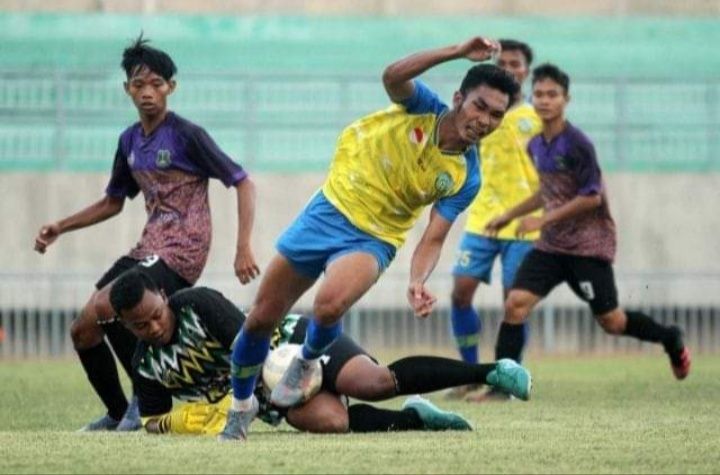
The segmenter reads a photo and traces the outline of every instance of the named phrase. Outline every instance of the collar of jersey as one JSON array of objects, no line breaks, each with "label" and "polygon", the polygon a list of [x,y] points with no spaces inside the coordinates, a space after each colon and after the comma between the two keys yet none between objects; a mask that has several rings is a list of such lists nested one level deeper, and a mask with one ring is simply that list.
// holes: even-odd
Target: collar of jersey
[{"label": "collar of jersey", "polygon": [[468,151],[471,146],[466,147],[466,149],[461,151],[450,151],[444,150],[439,147],[439,128],[440,124],[445,117],[449,113],[449,109],[445,109],[438,117],[435,123],[431,137],[432,142],[439,150],[442,155],[446,155],[453,156],[464,155]]}]

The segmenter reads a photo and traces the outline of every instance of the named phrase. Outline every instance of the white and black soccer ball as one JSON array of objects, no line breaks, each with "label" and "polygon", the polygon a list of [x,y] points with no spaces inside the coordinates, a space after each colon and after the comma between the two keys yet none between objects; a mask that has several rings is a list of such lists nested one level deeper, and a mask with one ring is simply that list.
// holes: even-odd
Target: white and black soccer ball
[{"label": "white and black soccer ball", "polygon": [[[280,380],[294,357],[301,351],[302,345],[296,344],[284,344],[275,349],[270,352],[263,365],[262,372],[262,379],[265,389],[268,393],[273,390]],[[320,390],[322,383],[322,367],[318,364],[313,369],[310,382],[303,390],[303,401],[307,401]]]}]

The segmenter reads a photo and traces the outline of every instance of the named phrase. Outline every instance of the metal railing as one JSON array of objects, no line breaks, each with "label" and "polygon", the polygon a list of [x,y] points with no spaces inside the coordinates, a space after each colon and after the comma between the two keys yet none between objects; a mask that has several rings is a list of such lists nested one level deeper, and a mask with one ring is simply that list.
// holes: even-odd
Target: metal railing
[{"label": "metal railing", "polygon": [[[447,307],[439,310],[427,320],[419,320],[406,308],[368,308],[352,311],[343,319],[344,331],[366,347],[375,350],[391,349],[409,352],[420,349],[434,351],[451,351],[454,346]],[[543,305],[530,318],[530,335],[528,352],[544,355],[576,353],[643,352],[656,351],[659,347],[630,338],[606,335],[586,307]],[[70,335],[70,324],[78,313],[77,309],[59,309],[50,310],[2,308],[0,312],[0,328],[4,335],[0,343],[0,359],[20,359],[38,357],[61,357],[70,355],[74,352]],[[697,353],[717,353],[720,349],[720,307],[677,307],[665,306],[642,309],[664,324],[676,324],[685,330],[687,344]],[[483,329],[480,346],[485,354],[492,354],[502,314],[501,308],[482,308]]]},{"label": "metal railing", "polygon": [[[337,136],[342,128],[353,119],[389,105],[378,77],[357,75],[288,75],[213,73],[183,75],[178,91],[171,99],[173,108],[186,117],[206,127],[225,150],[251,170],[284,171],[317,171],[325,169],[331,158]],[[569,117],[586,131],[595,142],[600,158],[606,170],[720,170],[720,160],[714,152],[720,145],[720,80],[692,81],[609,78],[579,78],[574,80]],[[105,171],[109,169],[119,135],[126,126],[136,120],[135,112],[122,90],[122,78],[119,74],[75,72],[58,69],[50,71],[0,71],[0,170],[38,170]],[[427,80],[443,98],[450,98],[457,85],[458,77],[430,75]]]}]

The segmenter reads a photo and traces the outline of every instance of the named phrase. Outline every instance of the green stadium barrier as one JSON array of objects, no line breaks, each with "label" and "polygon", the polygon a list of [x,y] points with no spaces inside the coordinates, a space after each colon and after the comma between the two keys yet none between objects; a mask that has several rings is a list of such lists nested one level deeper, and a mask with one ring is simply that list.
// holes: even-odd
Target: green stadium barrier
[{"label": "green stadium barrier", "polygon": [[[120,132],[137,118],[122,88],[123,75],[118,66],[121,49],[142,28],[158,45],[171,53],[179,65],[179,88],[171,99],[173,109],[205,127],[230,154],[254,171],[324,171],[331,158],[336,138],[343,126],[359,116],[389,105],[380,82],[380,72],[388,62],[420,48],[459,41],[481,29],[484,35],[521,38],[533,44],[538,61],[554,60],[572,74],[570,119],[587,131],[596,144],[603,167],[609,171],[720,171],[720,160],[713,155],[720,142],[717,131],[720,120],[720,56],[708,51],[720,36],[716,21],[699,19],[405,18],[222,17],[216,16],[77,14],[0,14],[0,171],[32,170],[109,171]],[[449,99],[468,64],[460,60],[440,67],[426,78],[443,98]]]}]

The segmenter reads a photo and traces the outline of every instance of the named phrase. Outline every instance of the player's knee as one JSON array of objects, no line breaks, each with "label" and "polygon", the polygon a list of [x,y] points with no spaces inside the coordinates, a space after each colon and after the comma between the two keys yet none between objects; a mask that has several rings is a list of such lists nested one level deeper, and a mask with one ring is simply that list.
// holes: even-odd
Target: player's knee
[{"label": "player's knee", "polygon": [[276,299],[268,297],[262,297],[255,300],[253,307],[244,324],[245,329],[254,333],[271,333],[285,314],[286,310],[286,305]]},{"label": "player's knee", "polygon": [[115,317],[115,312],[110,303],[108,298],[104,297],[101,295],[96,295],[92,302],[94,312],[98,321],[110,321]]},{"label": "player's knee", "polygon": [[91,348],[99,344],[102,340],[104,335],[94,318],[94,304],[92,301],[87,304],[80,314],[72,323],[70,329],[70,334],[75,350],[81,350]]},{"label": "player's knee", "polygon": [[511,292],[506,300],[504,305],[505,315],[505,321],[509,323],[522,323],[529,312],[529,307],[524,300]]},{"label": "player's knee", "polygon": [[347,309],[347,305],[340,299],[336,299],[320,299],[315,301],[313,308],[313,310],[316,321],[324,325],[331,325],[339,320]]},{"label": "player's knee", "polygon": [[451,302],[454,307],[462,308],[466,308],[472,306],[473,295],[474,293],[466,289],[460,288],[456,288],[452,290],[451,298]]},{"label": "player's knee", "polygon": [[597,317],[598,322],[606,333],[613,335],[620,335],[624,333],[625,329],[625,323],[624,319],[612,314],[608,315]]}]

